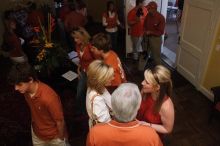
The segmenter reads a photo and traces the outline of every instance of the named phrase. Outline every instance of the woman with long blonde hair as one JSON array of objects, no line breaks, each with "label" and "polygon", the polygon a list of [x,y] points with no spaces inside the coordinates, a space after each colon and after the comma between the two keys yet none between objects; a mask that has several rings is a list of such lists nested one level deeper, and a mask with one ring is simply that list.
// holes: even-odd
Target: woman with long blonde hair
[{"label": "woman with long blonde hair", "polygon": [[91,49],[92,47],[89,41],[90,41],[90,36],[86,30],[84,28],[80,27],[79,28],[71,33],[71,34],[74,39],[76,45],[76,49],[79,59],[79,63],[77,71],[79,76],[78,80],[77,91],[76,99],[79,112],[82,114],[86,112],[85,102],[86,92],[87,87],[86,86],[87,79],[86,72],[89,65],[94,59],[93,54],[92,56]]},{"label": "woman with long blonde hair", "polygon": [[143,98],[141,106],[139,110],[137,118],[140,120],[146,121],[148,125],[155,129],[158,133],[162,134],[166,134],[171,132],[173,128],[174,120],[174,108],[172,100],[171,101],[172,84],[170,72],[168,69],[161,65],[158,65],[152,70],[149,69],[144,72],[144,76],[145,78],[142,83],[142,88],[141,92]]},{"label": "woman with long blonde hair", "polygon": [[111,119],[110,115],[111,107],[111,96],[110,94],[105,87],[106,86],[110,84],[112,79],[114,78],[114,72],[113,68],[106,64],[102,61],[100,60],[96,60],[90,64],[87,73],[88,80],[87,83],[88,87],[87,91],[86,102],[87,112],[89,116],[89,127],[92,127],[93,123],[93,121],[100,122],[109,122]]}]

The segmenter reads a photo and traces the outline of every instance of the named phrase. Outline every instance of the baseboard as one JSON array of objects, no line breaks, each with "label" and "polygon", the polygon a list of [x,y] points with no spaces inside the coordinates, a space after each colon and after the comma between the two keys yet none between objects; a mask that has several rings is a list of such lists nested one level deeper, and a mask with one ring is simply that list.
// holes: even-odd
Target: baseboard
[{"label": "baseboard", "polygon": [[205,87],[201,86],[200,89],[200,90],[209,100],[214,101],[214,97],[213,93],[205,88]]},{"label": "baseboard", "polygon": [[161,59],[168,65],[173,69],[177,68],[176,67],[175,63],[170,60],[171,59],[167,58],[168,57],[163,54],[161,54]]}]

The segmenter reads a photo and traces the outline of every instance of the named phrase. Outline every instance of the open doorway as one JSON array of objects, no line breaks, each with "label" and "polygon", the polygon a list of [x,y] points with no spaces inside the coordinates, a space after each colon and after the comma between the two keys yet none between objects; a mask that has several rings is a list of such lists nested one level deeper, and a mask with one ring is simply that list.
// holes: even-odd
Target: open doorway
[{"label": "open doorway", "polygon": [[[164,37],[164,43],[161,50],[162,58],[167,64],[174,68],[176,67],[176,60],[177,52],[179,45],[179,36],[180,29],[179,10],[178,3],[181,2],[183,8],[183,1],[185,0],[154,0],[158,5],[158,12],[159,12],[165,16],[166,20],[166,29],[165,27],[166,34]],[[128,30],[129,27],[126,22],[126,57],[131,51],[132,53],[132,48],[130,36],[129,37]],[[125,2],[125,14],[127,17],[128,11],[135,6],[135,0],[128,0],[126,1]],[[153,0],[146,0],[144,1],[146,5]]]},{"label": "open doorway", "polygon": [[168,0],[167,12],[166,19],[165,33],[164,42],[162,53],[162,59],[170,66],[174,68],[176,67],[176,60],[177,50],[179,46],[180,28],[180,22],[183,8],[183,4],[184,0]]}]

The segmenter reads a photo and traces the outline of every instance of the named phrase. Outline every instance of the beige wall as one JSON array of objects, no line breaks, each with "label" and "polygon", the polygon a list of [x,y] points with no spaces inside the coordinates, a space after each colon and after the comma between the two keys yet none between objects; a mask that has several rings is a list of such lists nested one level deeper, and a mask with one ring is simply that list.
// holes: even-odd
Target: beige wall
[{"label": "beige wall", "polygon": [[208,68],[207,68],[204,80],[203,85],[207,90],[210,90],[211,87],[216,86],[220,86],[220,50],[216,50],[217,45],[220,44],[220,18],[216,29],[216,31],[217,31],[213,41],[213,45],[214,43],[212,50],[208,64]]}]

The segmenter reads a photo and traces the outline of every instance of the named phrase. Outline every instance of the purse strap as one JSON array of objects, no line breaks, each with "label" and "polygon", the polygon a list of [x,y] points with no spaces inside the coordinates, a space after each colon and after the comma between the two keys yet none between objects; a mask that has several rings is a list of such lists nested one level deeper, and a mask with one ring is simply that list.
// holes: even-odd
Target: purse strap
[{"label": "purse strap", "polygon": [[93,104],[95,97],[99,95],[100,94],[96,94],[92,96],[91,101],[91,109],[92,113],[91,116],[92,120],[97,120],[97,118],[93,112],[93,105],[95,104]]},{"label": "purse strap", "polygon": [[[93,105],[95,97],[100,95],[98,94],[96,94],[92,96],[91,101],[91,107],[92,115],[91,113],[92,117],[91,116],[92,120],[94,120],[98,121],[97,117],[93,112],[93,107],[94,103]],[[112,117],[113,115],[112,109],[109,107],[107,103],[105,103],[109,111],[110,116]]]}]

